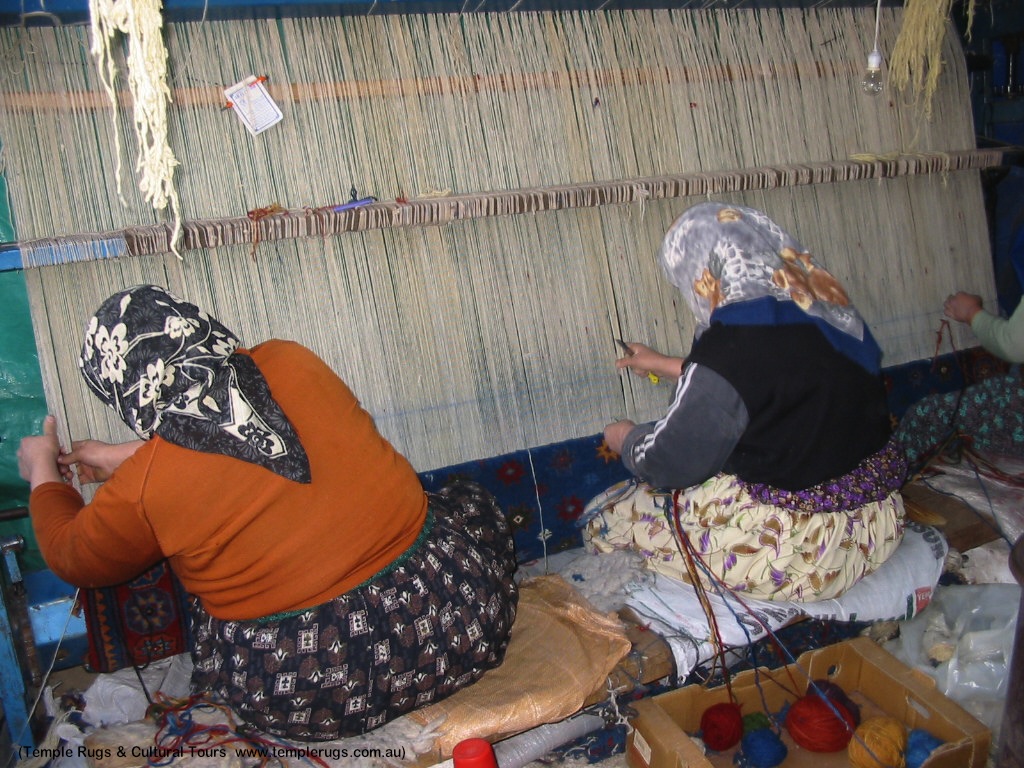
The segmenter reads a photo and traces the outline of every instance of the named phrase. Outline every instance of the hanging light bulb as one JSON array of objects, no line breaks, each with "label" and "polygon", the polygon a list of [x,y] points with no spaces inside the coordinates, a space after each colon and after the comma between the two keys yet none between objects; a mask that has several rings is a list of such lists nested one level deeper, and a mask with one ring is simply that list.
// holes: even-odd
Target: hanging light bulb
[{"label": "hanging light bulb", "polygon": [[866,69],[864,77],[861,83],[862,90],[867,94],[873,96],[878,95],[883,89],[883,81],[881,71],[882,57],[880,52],[876,47],[869,55]]},{"label": "hanging light bulb", "polygon": [[861,82],[862,91],[871,96],[877,96],[883,89],[883,81],[881,72],[882,56],[879,47],[880,20],[882,0],[877,0],[875,18],[874,41],[873,49],[868,57],[866,72]]}]

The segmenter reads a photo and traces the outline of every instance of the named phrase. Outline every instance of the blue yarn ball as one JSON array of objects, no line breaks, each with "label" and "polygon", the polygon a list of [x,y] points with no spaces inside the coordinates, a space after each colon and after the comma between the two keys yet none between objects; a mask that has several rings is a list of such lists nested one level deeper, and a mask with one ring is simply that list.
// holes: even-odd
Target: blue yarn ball
[{"label": "blue yarn ball", "polygon": [[906,768],[919,768],[936,748],[945,742],[922,729],[912,729],[909,734],[905,756]]},{"label": "blue yarn ball", "polygon": [[763,728],[746,733],[741,739],[741,749],[747,765],[753,768],[773,768],[781,764],[788,754],[788,749],[775,732],[769,728]]}]

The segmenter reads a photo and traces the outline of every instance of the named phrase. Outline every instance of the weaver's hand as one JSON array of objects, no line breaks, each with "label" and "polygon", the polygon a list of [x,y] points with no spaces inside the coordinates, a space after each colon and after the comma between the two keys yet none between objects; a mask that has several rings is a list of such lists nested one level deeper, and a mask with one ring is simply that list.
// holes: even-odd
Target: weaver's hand
[{"label": "weaver's hand", "polygon": [[628,434],[636,425],[632,420],[620,420],[607,425],[604,430],[604,438],[606,443],[611,450],[617,453],[621,454],[624,441]]},{"label": "weaver's hand", "polygon": [[61,482],[63,478],[58,462],[61,450],[57,435],[56,420],[51,414],[44,419],[41,435],[24,437],[21,441],[17,453],[18,470],[21,478],[29,482],[31,490],[46,482]]},{"label": "weaver's hand", "polygon": [[683,358],[667,356],[643,344],[636,342],[625,343],[620,342],[627,353],[624,357],[617,359],[616,364],[617,369],[627,369],[638,375],[648,377],[654,382],[663,377],[674,379],[679,378],[683,363]]},{"label": "weaver's hand", "polygon": [[976,314],[983,309],[982,300],[980,296],[963,292],[958,293],[948,296],[944,303],[944,312],[946,316],[963,323],[970,324]]},{"label": "weaver's hand", "polygon": [[72,441],[72,450],[58,457],[58,462],[69,471],[74,465],[80,483],[85,484],[101,483],[107,480],[122,462],[132,455],[144,444],[143,440],[132,441],[127,443],[113,444],[95,440]]}]

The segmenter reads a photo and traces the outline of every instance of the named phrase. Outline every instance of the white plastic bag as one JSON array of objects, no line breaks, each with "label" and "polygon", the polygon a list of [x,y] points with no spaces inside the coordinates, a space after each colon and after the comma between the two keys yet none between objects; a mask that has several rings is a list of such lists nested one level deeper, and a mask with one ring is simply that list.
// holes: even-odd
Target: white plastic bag
[{"label": "white plastic bag", "polygon": [[900,637],[885,647],[908,665],[921,670],[935,679],[938,690],[970,712],[997,734],[1005,703],[1022,587],[1016,584],[943,585],[936,589],[932,603],[918,616],[901,624]]}]

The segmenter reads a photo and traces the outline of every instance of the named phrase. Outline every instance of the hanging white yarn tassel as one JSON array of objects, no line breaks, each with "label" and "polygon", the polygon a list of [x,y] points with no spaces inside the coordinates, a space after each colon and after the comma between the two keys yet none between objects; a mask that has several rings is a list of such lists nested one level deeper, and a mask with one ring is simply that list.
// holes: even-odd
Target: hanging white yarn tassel
[{"label": "hanging white yarn tassel", "polygon": [[[141,175],[139,187],[146,201],[156,210],[165,210],[169,204],[175,220],[170,241],[172,250],[179,256],[176,246],[181,230],[180,206],[173,182],[174,171],[178,163],[168,143],[167,108],[171,95],[167,80],[167,51],[162,38],[162,18],[159,0],[90,0],[90,14],[92,22],[92,54],[96,59],[102,84],[116,110],[117,100],[114,84],[117,74],[116,65],[111,52],[111,42],[118,31],[128,36],[127,64],[129,89],[133,102],[133,119],[140,149],[135,169]],[[117,182],[119,197],[121,193],[120,136],[115,113],[114,126]]]}]

